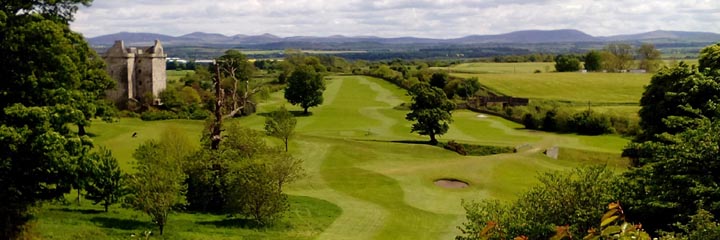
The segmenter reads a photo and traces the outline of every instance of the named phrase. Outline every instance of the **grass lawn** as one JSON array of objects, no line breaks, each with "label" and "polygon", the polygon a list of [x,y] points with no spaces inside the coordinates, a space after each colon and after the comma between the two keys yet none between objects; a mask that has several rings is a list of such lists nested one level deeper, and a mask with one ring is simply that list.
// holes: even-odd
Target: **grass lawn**
[{"label": "grass lawn", "polygon": [[169,85],[171,85],[179,83],[179,80],[187,74],[191,74],[194,73],[194,70],[168,70],[166,71],[167,75],[167,80]]},{"label": "grass lawn", "polygon": [[[604,164],[621,169],[624,165],[619,153],[628,140],[612,135],[591,137],[523,130],[520,125],[500,118],[484,116],[468,111],[457,111],[449,132],[438,139],[486,145],[514,146],[526,143],[529,147],[517,153],[486,156],[463,156],[434,146],[398,142],[424,141],[429,138],[410,133],[410,122],[404,120],[406,111],[392,109],[408,99],[404,90],[379,79],[361,76],[329,77],[324,105],[310,109],[313,115],[299,117],[295,137],[290,140],[290,151],[304,161],[307,177],[286,187],[292,197],[292,211],[285,222],[274,228],[262,230],[243,227],[241,223],[222,216],[184,213],[171,215],[167,231],[169,239],[450,239],[458,234],[457,226],[464,220],[461,200],[493,199],[510,200],[536,182],[534,176],[540,172],[559,170],[589,164]],[[85,239],[126,238],[130,233],[154,229],[145,215],[113,205],[110,213],[96,213],[101,207],[52,204],[40,210],[38,226],[47,239]],[[94,134],[96,143],[110,147],[124,169],[129,170],[132,165],[132,151],[143,140],[157,137],[163,128],[172,125],[185,129],[190,136],[199,136],[203,121],[170,121],[144,122],[133,119],[123,119],[116,123],[94,122],[89,132]],[[284,104],[290,111],[302,111],[299,107],[287,105],[279,91],[258,107],[258,113],[268,112]],[[440,178],[454,178],[466,181],[471,185],[463,189],[445,189],[434,185],[433,181]],[[257,115],[233,120],[253,129],[263,129],[264,117]],[[541,151],[552,146],[560,146],[561,158],[556,160],[544,156]],[[270,144],[280,144],[279,140],[268,138]],[[138,132],[138,137],[132,138],[132,132]]]},{"label": "grass lawn", "polygon": [[516,74],[484,74],[452,73],[453,76],[464,78],[476,77],[484,85],[496,91],[506,95],[536,99],[569,101],[596,104],[619,104],[638,105],[646,84],[649,84],[651,74],[611,73],[566,73]]}]

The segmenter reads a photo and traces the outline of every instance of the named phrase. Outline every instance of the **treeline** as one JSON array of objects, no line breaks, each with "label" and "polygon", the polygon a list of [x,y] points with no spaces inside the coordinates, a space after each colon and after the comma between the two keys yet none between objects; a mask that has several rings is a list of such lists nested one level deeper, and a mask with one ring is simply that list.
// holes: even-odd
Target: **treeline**
[{"label": "treeline", "polygon": [[[592,50],[583,55],[575,54],[562,54],[555,57],[556,70],[560,72],[570,72],[582,69],[593,72],[601,71],[614,72],[624,72],[633,69],[641,69],[647,72],[655,72],[662,66],[661,53],[653,44],[645,43],[635,50],[630,44],[616,43],[611,43],[601,50]],[[584,62],[584,66],[581,66],[581,62]],[[634,64],[637,60],[637,65]]]},{"label": "treeline", "polygon": [[481,87],[479,82],[475,78],[469,79],[463,79],[450,76],[447,72],[430,69],[430,65],[426,62],[422,61],[407,61],[398,59],[388,62],[373,62],[366,65],[355,65],[352,71],[353,74],[364,75],[381,78],[402,88],[407,89],[418,83],[428,83],[432,86],[443,90],[446,95],[449,99],[467,99],[477,94]]},{"label": "treeline", "polygon": [[[229,50],[217,60],[232,64],[228,66],[223,64],[220,68],[221,76],[221,88],[224,94],[223,107],[228,113],[232,113],[230,117],[241,116],[246,116],[254,113],[258,102],[268,97],[272,93],[286,88],[288,81],[296,69],[303,69],[311,75],[322,76],[330,72],[339,73],[350,72],[352,64],[341,58],[333,56],[309,56],[298,51],[288,50],[283,61],[271,60],[262,60],[250,62],[247,56],[236,50]],[[179,84],[170,83],[167,88],[156,96],[148,95],[136,101],[130,101],[126,110],[122,111],[120,116],[127,117],[139,117],[144,120],[189,119],[200,120],[208,118],[215,107],[216,98],[213,82],[215,66],[211,64],[207,67],[197,65],[195,71],[187,74],[179,79]],[[312,96],[309,94],[300,94],[304,96]],[[303,68],[299,66],[307,66],[310,68]]]},{"label": "treeline", "polygon": [[589,107],[585,110],[577,110],[577,107],[568,104],[550,101],[537,101],[531,101],[528,106],[514,106],[503,108],[499,106],[490,106],[484,109],[511,120],[522,124],[527,129],[541,130],[551,132],[576,133],[586,135],[597,135],[615,133],[627,136],[634,136],[640,133],[639,121],[638,119],[622,113],[606,112],[598,112]]}]

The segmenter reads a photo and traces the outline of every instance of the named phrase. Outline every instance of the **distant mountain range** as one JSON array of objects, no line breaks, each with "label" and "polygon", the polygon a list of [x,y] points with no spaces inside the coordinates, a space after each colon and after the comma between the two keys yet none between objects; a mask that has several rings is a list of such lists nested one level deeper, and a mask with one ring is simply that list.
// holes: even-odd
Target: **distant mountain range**
[{"label": "distant mountain range", "polygon": [[126,45],[149,45],[156,39],[160,40],[164,45],[183,46],[195,45],[199,46],[222,45],[250,46],[255,45],[273,45],[291,47],[295,44],[300,44],[304,46],[318,44],[338,44],[361,43],[386,45],[391,44],[401,45],[414,44],[432,45],[441,44],[523,44],[546,43],[567,43],[612,42],[616,41],[631,42],[676,43],[707,43],[720,42],[720,34],[707,32],[665,31],[661,30],[636,34],[609,36],[592,36],[581,31],[570,29],[560,30],[526,30],[494,35],[473,35],[460,38],[448,39],[419,38],[413,37],[384,38],[372,36],[345,36],[339,35],[324,37],[305,36],[279,37],[271,34],[255,35],[242,35],[226,36],[221,34],[196,32],[180,36],[173,36],[151,33],[135,33],[123,32],[95,37],[88,39],[89,43],[95,47],[110,46],[117,40],[123,40]]}]

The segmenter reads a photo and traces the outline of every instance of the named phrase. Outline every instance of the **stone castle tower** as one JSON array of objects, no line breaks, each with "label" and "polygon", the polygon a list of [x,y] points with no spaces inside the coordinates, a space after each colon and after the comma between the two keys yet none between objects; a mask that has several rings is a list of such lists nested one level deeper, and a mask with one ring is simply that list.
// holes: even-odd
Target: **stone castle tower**
[{"label": "stone castle tower", "polygon": [[123,41],[116,41],[113,46],[109,48],[103,57],[107,65],[106,70],[111,77],[116,80],[116,88],[107,92],[108,98],[116,103],[120,108],[126,108],[128,101],[137,101],[152,93],[154,104],[159,104],[158,96],[160,92],[166,88],[166,59],[167,57],[159,40],[156,40],[154,45],[146,48],[125,47]]}]

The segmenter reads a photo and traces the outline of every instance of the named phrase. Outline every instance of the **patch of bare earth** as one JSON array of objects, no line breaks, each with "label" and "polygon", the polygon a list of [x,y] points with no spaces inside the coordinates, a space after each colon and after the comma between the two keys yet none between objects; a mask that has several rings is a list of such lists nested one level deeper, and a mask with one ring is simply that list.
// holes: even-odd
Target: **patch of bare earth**
[{"label": "patch of bare earth", "polygon": [[434,182],[437,186],[450,189],[458,189],[465,188],[469,186],[469,184],[463,181],[455,179],[439,179]]}]

